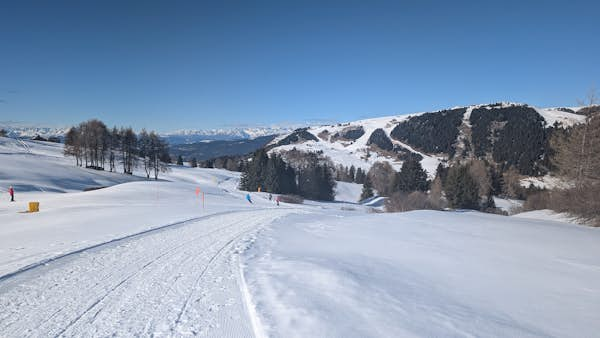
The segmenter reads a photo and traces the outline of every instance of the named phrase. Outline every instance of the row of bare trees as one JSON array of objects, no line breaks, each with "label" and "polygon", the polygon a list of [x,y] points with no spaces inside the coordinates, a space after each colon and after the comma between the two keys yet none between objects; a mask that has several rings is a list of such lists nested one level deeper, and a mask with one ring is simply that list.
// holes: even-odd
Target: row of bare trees
[{"label": "row of bare trees", "polygon": [[75,157],[77,165],[98,170],[104,170],[107,163],[111,172],[116,172],[117,163],[121,162],[124,174],[131,174],[140,161],[148,178],[152,174],[156,180],[160,172],[165,172],[168,168],[167,163],[170,163],[168,144],[153,131],[149,132],[143,130],[137,135],[131,128],[115,127],[109,130],[101,120],[93,119],[81,123],[77,126],[72,127],[65,136],[65,144],[64,155]]}]

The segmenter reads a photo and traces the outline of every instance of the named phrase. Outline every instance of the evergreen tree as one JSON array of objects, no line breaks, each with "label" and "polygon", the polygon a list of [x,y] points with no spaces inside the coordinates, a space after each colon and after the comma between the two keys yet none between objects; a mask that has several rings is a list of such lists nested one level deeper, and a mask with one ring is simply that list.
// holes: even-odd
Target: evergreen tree
[{"label": "evergreen tree", "polygon": [[467,166],[458,165],[450,168],[446,179],[446,183],[444,186],[446,194],[450,207],[455,208],[470,209],[479,210],[479,187],[476,181],[471,175]]},{"label": "evergreen tree", "polygon": [[442,185],[445,184],[446,179],[448,172],[448,168],[446,167],[441,163],[439,163],[436,169],[436,178],[439,178],[441,181]]},{"label": "evergreen tree", "polygon": [[295,170],[291,167],[281,160],[280,166],[282,175],[280,185],[281,183],[281,193],[288,194],[297,194],[296,174]]},{"label": "evergreen tree", "polygon": [[181,166],[182,164],[183,166],[183,159],[181,155],[179,155],[177,159],[177,160],[176,164]]},{"label": "evergreen tree", "polygon": [[412,192],[413,191],[427,191],[429,187],[429,184],[427,180],[427,174],[422,167],[419,161],[415,157],[411,156],[402,163],[401,171],[396,174],[395,183],[396,191]]},{"label": "evergreen tree", "polygon": [[364,171],[359,167],[356,171],[355,179],[355,183],[362,184],[365,182],[366,175]]},{"label": "evergreen tree", "polygon": [[191,159],[190,164],[191,167],[194,168],[198,167],[198,163],[196,158],[195,157]]},{"label": "evergreen tree", "polygon": [[333,201],[335,196],[335,192],[334,190],[336,183],[333,177],[331,169],[326,165],[320,165],[320,182],[321,184],[319,192],[320,192],[319,197],[320,200]]},{"label": "evergreen tree", "polygon": [[354,166],[353,165],[349,168],[348,175],[348,182],[354,182],[355,180],[355,172],[356,170]]},{"label": "evergreen tree", "polygon": [[266,191],[274,193],[292,193],[295,189],[295,172],[290,168],[288,169],[285,163],[281,157],[274,154],[269,158],[265,150],[260,148],[253,156],[244,167],[240,183],[240,190],[255,191],[260,187],[262,191]]},{"label": "evergreen tree", "polygon": [[368,177],[364,179],[364,181],[362,191],[360,198],[361,201],[370,198],[374,196],[374,195],[370,180],[369,181]]},{"label": "evergreen tree", "polygon": [[276,154],[272,154],[270,158],[269,157],[265,167],[264,174],[264,182],[263,191],[267,192],[276,193],[281,193],[281,186],[280,182],[281,176],[280,169],[278,165],[278,157]]},{"label": "evergreen tree", "polygon": [[309,199],[318,200],[330,201],[334,199],[335,192],[334,194],[335,181],[330,168],[326,165],[317,164],[308,167],[301,170],[298,176],[298,192],[304,197]]}]

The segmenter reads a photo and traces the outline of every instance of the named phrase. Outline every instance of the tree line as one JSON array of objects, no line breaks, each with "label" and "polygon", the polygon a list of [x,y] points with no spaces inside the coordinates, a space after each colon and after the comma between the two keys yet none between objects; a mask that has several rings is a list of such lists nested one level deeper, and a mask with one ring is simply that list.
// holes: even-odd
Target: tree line
[{"label": "tree line", "polygon": [[273,153],[269,156],[264,149],[260,149],[245,163],[239,186],[240,190],[251,191],[259,191],[281,194],[299,195],[305,198],[316,200],[330,201],[334,199],[334,194],[335,183],[332,165],[322,160],[317,153],[308,153],[292,152],[292,159],[287,162],[294,162],[295,166],[286,162],[281,155]]},{"label": "tree line", "polygon": [[366,178],[366,172],[360,167],[356,168],[353,164],[349,167],[340,164],[335,167],[335,177],[336,181],[363,184]]},{"label": "tree line", "polygon": [[148,132],[144,129],[137,135],[132,128],[116,127],[109,129],[101,120],[91,119],[69,129],[65,137],[65,143],[64,154],[75,158],[77,166],[99,170],[105,170],[107,165],[109,171],[116,172],[118,162],[122,167],[123,173],[132,174],[134,169],[140,163],[148,179],[151,175],[157,180],[160,173],[168,170],[167,164],[171,162],[168,143],[153,131]]}]

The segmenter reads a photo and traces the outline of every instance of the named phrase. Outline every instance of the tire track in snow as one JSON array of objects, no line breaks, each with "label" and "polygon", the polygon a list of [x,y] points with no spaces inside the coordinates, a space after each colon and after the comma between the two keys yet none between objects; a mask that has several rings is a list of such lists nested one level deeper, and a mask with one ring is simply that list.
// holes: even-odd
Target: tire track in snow
[{"label": "tire track in snow", "polygon": [[[156,263],[164,257],[168,257],[177,250],[199,239],[207,237],[224,229],[229,228],[237,224],[236,222],[219,228],[201,236],[196,237],[168,250],[144,265],[133,273],[129,275],[124,279],[123,279],[116,285],[109,290],[73,320],[60,332],[56,336],[60,336],[64,333],[105,299],[132,278],[138,275],[153,264]],[[102,310],[101,308],[92,318],[91,322],[93,322],[98,315]]]},{"label": "tire track in snow", "polygon": [[[101,298],[95,302],[87,309],[70,323],[63,331],[59,332],[59,335],[63,333],[97,305],[105,298],[111,293],[119,287],[123,285],[128,280],[136,274],[134,273],[125,279],[121,281]],[[179,247],[180,247],[199,238],[193,238],[193,239],[185,242],[184,244],[180,245],[166,253],[144,265],[138,272],[139,272],[150,266],[153,262],[157,262],[157,260],[169,253],[174,251]],[[235,225],[236,224],[232,224],[225,227],[221,227],[204,235],[198,237],[205,237],[209,236],[214,233],[228,227]]]},{"label": "tire track in snow", "polygon": [[79,254],[95,249],[97,249],[141,236],[164,230],[168,228],[180,226],[228,214],[235,213],[230,211],[228,212],[222,212],[188,219],[156,227],[139,232],[92,245],[63,254],[42,260],[38,262],[30,264],[15,271],[0,276],[0,282],[7,280],[25,272],[48,265],[50,263]]},{"label": "tire track in snow", "polygon": [[194,288],[190,292],[186,298],[184,303],[177,317],[175,324],[178,325],[181,321],[182,316],[185,312],[195,289],[196,289],[201,280],[204,276],[210,265],[222,252],[236,240],[240,238],[240,237],[245,234],[249,231],[243,231],[229,241],[216,252],[210,259],[205,267],[199,275],[194,284]]},{"label": "tire track in snow", "polygon": [[[0,306],[7,310],[0,314],[0,327],[6,336],[79,336],[83,335],[104,336],[112,334],[123,335],[149,335],[164,334],[179,335],[183,333],[204,334],[225,324],[227,329],[245,336],[253,331],[242,328],[248,319],[235,281],[225,274],[237,275],[237,267],[227,266],[227,252],[234,247],[235,242],[258,227],[290,212],[283,209],[275,209],[232,212],[202,217],[196,221],[185,221],[185,226],[170,226],[162,231],[155,229],[68,254],[61,258],[55,258],[49,266],[39,265],[0,281],[0,285],[19,284],[0,291]],[[145,323],[136,322],[139,318],[148,319]],[[198,293],[198,298],[191,302]]]}]

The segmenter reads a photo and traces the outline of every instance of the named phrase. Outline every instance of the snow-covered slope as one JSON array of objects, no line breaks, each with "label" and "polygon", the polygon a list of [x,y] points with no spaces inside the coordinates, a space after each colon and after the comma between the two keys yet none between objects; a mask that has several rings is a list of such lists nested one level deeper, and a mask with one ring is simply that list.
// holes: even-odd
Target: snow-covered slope
[{"label": "snow-covered slope", "polygon": [[[346,128],[357,127],[363,127],[365,133],[361,137],[354,141],[337,141],[331,142],[320,139],[317,141],[310,140],[305,142],[279,146],[271,151],[285,151],[295,149],[306,151],[322,151],[324,155],[329,157],[336,164],[342,164],[345,166],[353,166],[367,170],[376,162],[381,161],[389,161],[396,170],[400,169],[402,162],[390,156],[369,150],[367,143],[372,133],[379,128],[383,129],[388,136],[397,123],[417,114],[404,115],[392,116],[361,120],[337,125],[310,127],[307,131],[316,136],[326,131],[331,135],[341,132]],[[392,143],[399,145],[412,152],[423,155],[422,166],[431,174],[435,174],[435,170],[437,166],[444,158],[436,156],[424,154],[415,150],[408,145],[392,139]],[[282,137],[274,140],[271,144],[276,144]]]},{"label": "snow-covered slope", "polygon": [[75,167],[72,159],[63,157],[63,144],[0,137],[0,192],[6,192],[9,186],[13,186],[17,195],[23,192],[35,191],[40,192],[64,192],[81,191],[86,188],[105,186],[132,181],[141,180],[138,177]]},{"label": "snow-covered slope", "polygon": [[259,320],[267,335],[291,337],[594,337],[600,328],[600,286],[595,281],[600,280],[600,232],[596,229],[579,227],[555,221],[532,220],[470,212],[464,213],[424,211],[399,214],[378,214],[353,216],[349,214],[317,214],[292,216],[277,222],[266,231],[261,232],[251,248],[245,254],[245,279],[257,309]]},{"label": "snow-covered slope", "polygon": [[563,126],[571,126],[575,124],[582,123],[585,121],[586,117],[585,115],[581,115],[572,113],[564,110],[570,109],[568,110],[576,111],[580,109],[580,107],[576,108],[535,108],[538,112],[545,120],[550,127],[556,123],[558,123]]},{"label": "snow-covered slope", "polygon": [[362,191],[362,184],[344,182],[336,181],[335,196],[335,200],[345,202],[354,203],[359,202]]},{"label": "snow-covered slope", "polygon": [[[420,211],[400,214],[372,214],[369,207],[341,202],[274,205],[266,193],[250,193],[253,203],[245,201],[246,192],[238,191],[239,174],[217,169],[204,169],[176,166],[157,183],[126,175],[105,173],[76,168],[70,159],[63,158],[61,145],[0,138],[0,185],[26,181],[17,185],[17,202],[10,203],[5,193],[0,204],[0,337],[46,336],[211,336],[244,337],[265,335],[287,337],[341,336],[348,337],[531,336],[594,337],[600,329],[600,229],[574,225],[548,212],[509,217],[477,213]],[[361,186],[340,182],[337,187],[338,199],[353,202]],[[41,203],[39,213],[21,213],[32,199]],[[100,190],[81,192],[80,187],[90,185],[112,185]],[[373,199],[373,207],[382,199]]]}]

